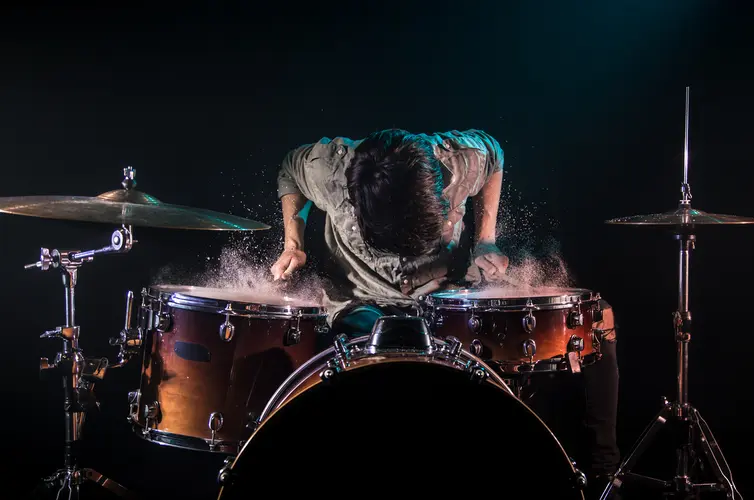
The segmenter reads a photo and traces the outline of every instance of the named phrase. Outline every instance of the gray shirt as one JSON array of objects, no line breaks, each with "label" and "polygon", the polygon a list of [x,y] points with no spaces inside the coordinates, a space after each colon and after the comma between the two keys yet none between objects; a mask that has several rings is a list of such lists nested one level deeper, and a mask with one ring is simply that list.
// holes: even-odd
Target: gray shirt
[{"label": "gray shirt", "polygon": [[449,201],[449,211],[444,227],[442,242],[434,252],[418,257],[405,257],[381,252],[367,246],[361,236],[352,206],[349,202],[345,171],[361,141],[340,137],[334,139],[324,138],[315,143],[301,146],[289,152],[282,161],[278,177],[278,197],[293,193],[300,193],[326,213],[324,241],[343,274],[333,279],[334,290],[324,292],[330,322],[338,312],[353,302],[363,302],[404,306],[414,306],[419,296],[441,289],[447,280],[452,280],[453,269],[464,269],[460,277],[473,281],[480,273],[471,262],[469,252],[459,248],[467,199],[478,194],[490,176],[503,168],[504,153],[498,142],[480,129],[420,135],[432,144],[435,154],[445,168],[443,172],[444,182],[443,196]]}]

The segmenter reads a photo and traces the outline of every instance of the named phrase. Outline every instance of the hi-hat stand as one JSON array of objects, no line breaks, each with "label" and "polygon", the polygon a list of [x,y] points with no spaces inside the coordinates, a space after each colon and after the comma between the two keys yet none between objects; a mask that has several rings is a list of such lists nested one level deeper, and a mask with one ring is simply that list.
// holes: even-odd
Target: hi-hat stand
[{"label": "hi-hat stand", "polygon": [[[691,193],[688,175],[689,87],[686,91],[686,107],[683,182],[681,186],[682,198],[677,210],[662,214],[615,219],[607,223],[662,226],[671,226],[675,228],[674,235],[679,242],[678,281],[678,308],[673,314],[673,324],[677,349],[677,368],[676,399],[671,402],[666,399],[663,407],[644,431],[626,458],[619,466],[601,495],[601,500],[609,498],[625,484],[633,483],[650,489],[659,490],[676,498],[696,498],[703,493],[721,493],[728,499],[742,498],[732,479],[732,473],[715,438],[700,412],[689,402],[688,381],[689,346],[691,339],[691,313],[689,309],[689,268],[691,252],[695,247],[696,239],[694,227],[700,224],[752,224],[754,220],[740,217],[710,214],[691,209]],[[672,480],[663,480],[632,473],[632,468],[654,440],[661,428],[668,427],[677,432],[675,474]],[[717,482],[699,483],[693,481],[696,470],[704,470],[700,455],[700,448]]]},{"label": "hi-hat stand", "polygon": [[53,362],[46,358],[40,359],[40,370],[42,374],[52,373],[61,376],[64,393],[65,442],[63,467],[42,481],[47,488],[59,487],[56,498],[60,498],[62,493],[67,490],[67,499],[78,498],[81,485],[87,481],[97,484],[124,498],[134,497],[126,488],[91,468],[79,468],[77,461],[78,455],[78,443],[81,437],[86,412],[99,405],[93,393],[94,383],[103,379],[107,369],[123,366],[133,352],[127,347],[140,344],[140,335],[129,327],[131,307],[133,296],[129,293],[125,328],[112,344],[121,346],[118,364],[110,365],[107,358],[85,358],[79,344],[79,327],[75,321],[75,290],[79,268],[86,262],[91,262],[95,255],[129,252],[133,243],[131,227],[124,226],[111,234],[110,246],[88,251],[65,251],[41,249],[40,260],[24,268],[60,269],[65,290],[65,324],[43,334],[40,338],[59,339],[63,342],[62,351],[58,352]]}]

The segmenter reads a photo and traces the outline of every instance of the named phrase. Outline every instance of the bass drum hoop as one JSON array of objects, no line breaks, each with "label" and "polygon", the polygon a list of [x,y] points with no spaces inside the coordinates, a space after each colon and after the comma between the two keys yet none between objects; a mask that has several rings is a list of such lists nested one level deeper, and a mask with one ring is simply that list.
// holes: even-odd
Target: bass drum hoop
[{"label": "bass drum hoop", "polygon": [[155,285],[142,290],[143,301],[142,308],[158,313],[166,306],[177,309],[241,317],[256,318],[264,318],[277,317],[285,319],[294,318],[327,318],[327,313],[323,307],[311,306],[280,305],[205,297],[190,293],[190,290],[203,288],[178,285]]},{"label": "bass drum hoop", "polygon": [[[258,428],[277,411],[295,398],[290,396],[295,392],[315,373],[327,368],[328,361],[335,357],[335,347],[329,347],[306,362],[289,376],[280,386],[270,399],[257,421]],[[457,357],[465,359],[479,365],[485,369],[494,383],[514,397],[515,395],[503,378],[484,361],[462,348]],[[346,348],[365,344],[371,336],[367,335],[354,338],[345,343]],[[432,342],[441,346],[449,344],[440,337],[433,337]],[[379,357],[381,354],[377,354],[357,359],[357,363],[362,359]],[[411,351],[403,351],[407,353],[414,353]],[[316,365],[316,369],[309,369]]]},{"label": "bass drum hoop", "polygon": [[[270,400],[259,419],[253,432],[244,442],[237,455],[228,460],[224,469],[230,469],[230,477],[240,460],[244,458],[248,448],[256,437],[270,420],[289,403],[308,390],[322,383],[321,378],[298,393],[294,394],[310,377],[319,371],[328,367],[328,362],[334,358],[335,347],[330,347],[309,360],[286,379]],[[547,424],[513,392],[504,379],[479,358],[467,351],[461,349],[456,359],[462,358],[473,362],[484,368],[489,376],[487,380],[499,388],[519,404],[524,411],[545,431],[556,445],[558,450],[567,461],[574,478],[581,474],[559,440]],[[370,336],[362,336],[350,340],[345,343],[346,347],[363,344],[367,342]],[[441,338],[431,337],[434,344],[449,344]],[[218,500],[222,500],[224,496],[225,484],[221,484]],[[358,361],[382,356],[376,353],[356,360]],[[369,363],[359,363],[349,369],[353,370],[369,365]],[[406,350],[405,353],[415,354],[422,357],[428,355],[422,353]],[[427,363],[434,364],[430,359]],[[584,499],[583,492],[580,497]]]}]

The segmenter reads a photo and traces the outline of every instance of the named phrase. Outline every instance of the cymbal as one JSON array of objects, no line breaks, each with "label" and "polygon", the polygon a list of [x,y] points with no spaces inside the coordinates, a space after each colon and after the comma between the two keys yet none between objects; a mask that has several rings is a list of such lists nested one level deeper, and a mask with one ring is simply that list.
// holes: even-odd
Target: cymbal
[{"label": "cymbal", "polygon": [[727,225],[754,224],[754,218],[731,215],[707,213],[699,210],[693,209],[689,206],[682,206],[673,211],[646,215],[639,215],[612,219],[605,222],[609,224],[635,225],[658,226],[679,226],[677,227],[704,225]]},{"label": "cymbal", "polygon": [[178,229],[243,231],[269,229],[268,225],[252,220],[218,212],[164,203],[152,196],[133,189],[136,184],[134,180],[135,170],[131,167],[125,167],[124,172],[125,178],[121,184],[124,188],[103,193],[95,197],[71,196],[24,196],[0,198],[0,212],[44,218],[93,222],[149,227]]}]

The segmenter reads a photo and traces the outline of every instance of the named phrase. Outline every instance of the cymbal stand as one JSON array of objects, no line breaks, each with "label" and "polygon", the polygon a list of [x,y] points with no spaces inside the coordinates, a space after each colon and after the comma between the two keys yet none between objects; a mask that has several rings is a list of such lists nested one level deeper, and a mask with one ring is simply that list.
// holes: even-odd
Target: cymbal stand
[{"label": "cymbal stand", "polygon": [[[60,484],[56,499],[67,489],[67,499],[78,498],[80,485],[87,481],[100,485],[118,495],[127,498],[132,496],[124,487],[90,468],[79,468],[77,462],[78,442],[81,438],[85,414],[91,408],[100,406],[92,392],[94,383],[103,379],[107,368],[122,366],[129,354],[121,343],[120,364],[109,366],[108,358],[85,358],[79,344],[80,327],[75,323],[75,290],[79,268],[86,262],[91,262],[95,255],[129,252],[134,241],[130,227],[124,226],[112,233],[110,245],[99,249],[84,251],[65,251],[41,249],[40,261],[25,266],[26,269],[37,268],[45,271],[51,268],[60,269],[65,290],[65,325],[43,333],[40,338],[59,339],[63,342],[62,351],[57,353],[54,361],[50,362],[48,358],[40,358],[40,374],[54,373],[61,376],[64,393],[65,440],[64,455],[64,466],[42,481],[50,488]],[[129,337],[132,344],[139,340],[128,327],[130,316],[130,302],[125,329],[121,334],[121,338]]]},{"label": "cymbal stand", "polygon": [[[700,412],[690,404],[688,393],[688,376],[689,346],[691,338],[691,313],[689,309],[689,268],[691,251],[695,248],[696,237],[690,226],[684,225],[674,234],[679,243],[678,309],[673,314],[673,323],[677,348],[677,367],[676,400],[672,402],[665,399],[664,406],[647,427],[626,458],[619,466],[601,495],[600,500],[611,498],[613,491],[632,481],[650,488],[663,490],[677,498],[695,498],[702,493],[724,493],[728,499],[742,498],[733,482],[732,473],[715,438]],[[671,424],[679,431],[676,447],[676,474],[671,482],[632,473],[632,468],[665,424]],[[680,208],[690,209],[691,190],[688,181],[688,125],[689,87],[686,91],[686,113],[684,175],[681,192]],[[694,465],[702,465],[698,460],[700,447],[717,481],[713,483],[695,483],[692,479]]]}]

